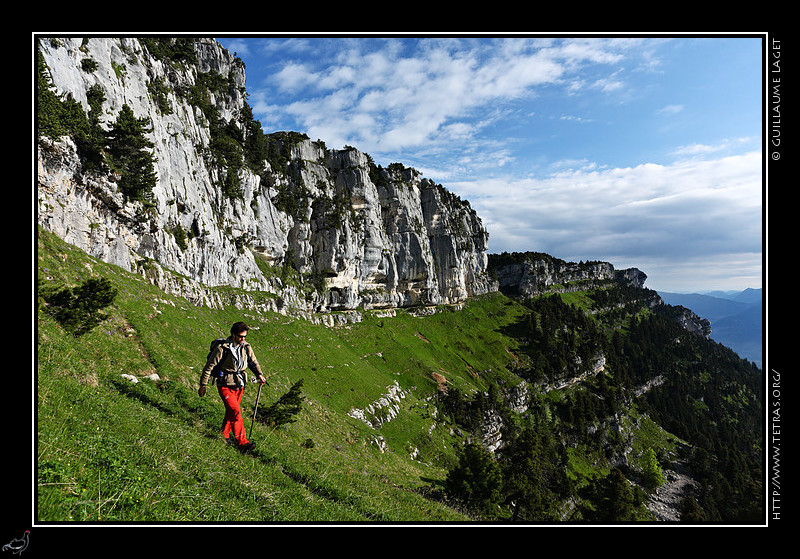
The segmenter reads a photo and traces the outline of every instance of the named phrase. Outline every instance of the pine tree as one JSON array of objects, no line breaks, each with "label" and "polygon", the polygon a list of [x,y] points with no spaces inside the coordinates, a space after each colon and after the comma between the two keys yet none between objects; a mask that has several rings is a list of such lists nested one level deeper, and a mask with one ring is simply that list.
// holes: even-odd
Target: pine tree
[{"label": "pine tree", "polygon": [[553,445],[553,440],[539,429],[524,428],[515,437],[509,432],[509,439],[503,449],[501,463],[504,485],[505,502],[511,503],[514,521],[520,519],[537,521],[558,519],[557,503],[559,497],[557,492],[564,484],[562,465]]},{"label": "pine tree", "polygon": [[150,201],[152,197],[152,191],[156,183],[155,158],[149,150],[155,145],[147,139],[146,134],[152,130],[148,125],[148,118],[136,118],[132,109],[125,103],[111,129],[107,134],[107,148],[112,167],[120,174],[119,186],[124,196],[128,199],[146,202]]},{"label": "pine tree", "polygon": [[700,507],[695,498],[688,496],[681,501],[681,514],[680,518],[681,522],[686,522],[690,523],[703,522],[707,520],[705,512]]},{"label": "pine tree", "polygon": [[445,482],[445,488],[448,493],[480,511],[484,515],[491,518],[495,513],[502,496],[501,492],[503,483],[501,470],[487,449],[477,443],[468,443],[459,450],[459,464],[449,472]]},{"label": "pine tree", "polygon": [[37,137],[57,138],[68,133],[68,129],[63,122],[63,114],[64,110],[61,101],[55,92],[46,63],[41,52],[37,47],[37,86],[36,90],[37,98],[36,114],[37,118]]},{"label": "pine tree", "polygon": [[609,475],[601,483],[601,491],[597,506],[596,516],[595,520],[603,522],[611,522],[636,520],[636,514],[633,496],[630,486],[627,480],[624,476],[618,469],[614,468]]},{"label": "pine tree", "polygon": [[651,490],[665,483],[666,479],[664,474],[660,466],[655,452],[652,448],[648,448],[645,452],[645,463],[643,471],[643,485]]}]

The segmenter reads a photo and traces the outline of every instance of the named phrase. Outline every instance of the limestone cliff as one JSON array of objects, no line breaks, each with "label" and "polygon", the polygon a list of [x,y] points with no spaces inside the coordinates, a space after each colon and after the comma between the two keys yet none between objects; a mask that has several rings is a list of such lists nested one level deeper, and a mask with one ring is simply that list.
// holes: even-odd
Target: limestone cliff
[{"label": "limestone cliff", "polygon": [[453,303],[495,288],[486,272],[488,235],[471,205],[404,165],[377,166],[368,155],[350,147],[335,151],[298,133],[263,133],[246,101],[244,64],[212,39],[163,39],[111,38],[42,38],[38,43],[51,89],[62,99],[74,99],[88,115],[99,90],[102,106],[92,114],[107,132],[125,107],[150,124],[147,134],[155,164],[155,183],[145,200],[130,199],[120,187],[119,174],[107,164],[88,166],[79,146],[68,136],[40,137],[38,153],[38,224],[92,255],[132,271],[145,272],[164,288],[212,306],[220,300],[208,287],[231,286],[274,294],[272,305],[279,310],[315,311]]},{"label": "limestone cliff", "polygon": [[488,268],[489,274],[495,278],[501,291],[510,296],[524,299],[537,296],[547,292],[562,292],[579,291],[599,287],[603,282],[614,281],[627,286],[641,290],[640,298],[649,308],[656,308],[679,322],[686,330],[707,338],[711,335],[710,321],[699,316],[686,307],[666,305],[657,292],[643,288],[647,275],[636,267],[616,271],[612,264],[600,261],[568,262],[543,253],[530,252],[516,253],[490,254]]},{"label": "limestone cliff", "polygon": [[617,280],[636,288],[643,288],[647,275],[635,268],[616,270],[611,263],[599,261],[591,261],[578,263],[565,261],[543,253],[525,252],[527,253],[505,253],[491,256],[490,272],[498,282],[500,290],[510,295],[524,297],[533,297],[548,291],[565,291],[587,289],[592,283],[610,280]]}]

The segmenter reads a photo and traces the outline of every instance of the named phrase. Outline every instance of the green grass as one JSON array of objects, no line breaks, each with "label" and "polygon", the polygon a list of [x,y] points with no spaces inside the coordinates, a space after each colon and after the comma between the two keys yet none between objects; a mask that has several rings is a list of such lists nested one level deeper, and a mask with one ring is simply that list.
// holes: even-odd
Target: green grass
[{"label": "green grass", "polygon": [[[398,309],[394,318],[363,312],[363,321],[331,328],[292,316],[235,308],[211,309],[162,292],[143,277],[94,259],[40,230],[37,251],[39,277],[47,286],[75,287],[90,277],[109,278],[118,294],[103,323],[79,338],[65,332],[39,299],[37,317],[37,359],[36,520],[45,523],[77,522],[160,523],[203,522],[470,522],[474,519],[448,503],[441,488],[448,472],[457,462],[455,449],[465,442],[464,435],[438,414],[434,400],[440,386],[456,387],[465,395],[488,390],[491,383],[508,389],[521,380],[509,371],[526,361],[525,349],[515,341],[529,310],[499,293],[474,298],[458,309],[444,305],[427,317]],[[204,399],[197,395],[198,380],[212,339],[227,335],[231,324],[241,319],[250,325],[248,337],[269,380],[258,404],[263,411],[302,378],[304,403],[294,422],[275,428],[258,423],[250,430],[256,387],[247,388],[243,401],[249,438],[258,444],[247,456],[224,444],[218,431],[225,410],[213,386]],[[631,466],[638,470],[645,451],[651,447],[661,456],[675,452],[675,439],[648,419],[631,412],[624,422],[632,447]],[[581,446],[568,449],[567,476],[579,488],[607,475],[609,469],[596,449]],[[349,414],[354,410],[365,410],[386,396],[390,387],[398,387],[402,398],[394,404],[397,416],[375,428]],[[568,391],[587,389],[579,385],[543,395],[550,406],[564,399]],[[586,291],[561,295],[581,307],[592,307]],[[376,410],[370,418],[387,418],[386,408]],[[140,379],[136,385],[122,377],[123,373]]]},{"label": "green grass", "polygon": [[[499,294],[478,298],[459,311],[444,307],[430,317],[417,317],[402,310],[393,318],[378,318],[367,312],[363,322],[332,328],[275,313],[260,314],[243,308],[209,309],[163,293],[140,276],[103,263],[40,230],[37,251],[39,276],[51,285],[73,287],[90,277],[107,277],[119,292],[106,321],[78,339],[64,332],[39,303],[37,315],[37,486],[35,515],[38,522],[103,521],[126,522],[396,522],[470,521],[469,517],[442,502],[440,486],[462,440],[451,434],[450,426],[437,419],[431,398],[437,391],[436,373],[463,391],[485,390],[490,379],[516,380],[507,371],[517,347],[501,330],[524,314],[524,309]],[[218,432],[224,409],[214,389],[201,399],[195,390],[211,339],[227,334],[231,323],[242,319],[250,325],[249,339],[269,379],[258,405],[267,407],[302,377],[304,404],[294,423],[272,429],[257,423],[251,435],[258,447],[246,456],[223,443]],[[396,382],[404,394],[397,417],[377,430],[346,414],[354,408],[362,409],[381,398]],[[252,410],[256,392],[253,386],[245,392],[244,409]],[[140,378],[136,385],[122,378],[122,373]],[[160,377],[156,382],[143,377],[155,373]],[[382,436],[385,448],[374,443]]]},{"label": "green grass", "polygon": [[593,309],[594,303],[589,296],[589,292],[585,291],[577,291],[575,292],[568,292],[560,293],[562,300],[569,305],[574,305],[578,308],[587,311]]}]

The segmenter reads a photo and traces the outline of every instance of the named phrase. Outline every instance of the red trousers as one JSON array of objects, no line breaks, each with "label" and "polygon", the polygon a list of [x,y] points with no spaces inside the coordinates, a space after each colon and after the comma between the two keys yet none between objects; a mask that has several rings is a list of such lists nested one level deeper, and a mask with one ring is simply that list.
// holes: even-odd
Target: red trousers
[{"label": "red trousers", "polygon": [[228,439],[232,430],[236,443],[241,446],[248,443],[244,426],[243,418],[240,405],[243,393],[243,388],[233,389],[223,386],[218,386],[220,396],[225,406],[225,415],[221,429],[222,431],[223,439]]}]

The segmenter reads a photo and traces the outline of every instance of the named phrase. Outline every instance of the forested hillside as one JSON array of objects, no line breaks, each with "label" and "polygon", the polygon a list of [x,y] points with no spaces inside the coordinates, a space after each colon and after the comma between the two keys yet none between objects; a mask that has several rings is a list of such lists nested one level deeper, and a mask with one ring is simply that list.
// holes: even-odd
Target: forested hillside
[{"label": "forested hillside", "polygon": [[691,294],[659,293],[667,304],[682,305],[689,308],[710,321],[711,325],[711,338],[734,350],[742,357],[754,362],[761,368],[763,360],[763,320],[764,308],[762,302],[761,289],[750,289],[732,294],[721,293],[716,294]]},{"label": "forested hillside", "polygon": [[[763,383],[761,371],[726,348],[680,327],[668,306],[657,306],[652,312],[640,303],[649,291],[629,288],[610,281],[604,288],[577,293],[546,295],[523,302],[530,313],[505,331],[521,343],[520,354],[527,358],[514,372],[540,390],[533,393],[530,410],[516,421],[507,420],[505,446],[497,453],[500,470],[497,498],[513,504],[512,517],[531,519],[577,519],[602,522],[648,518],[646,492],[663,483],[659,465],[686,463],[696,484],[696,493],[681,503],[682,521],[759,522],[763,518],[761,477],[763,473]],[[479,396],[469,402],[452,393],[444,399],[452,413],[467,428],[475,428],[474,419],[489,406],[500,414],[512,415],[489,396]],[[458,469],[454,487],[463,489],[465,472]],[[593,462],[590,475],[577,464],[583,461]],[[574,503],[574,510],[565,515],[565,503]],[[621,479],[635,482],[631,487]]]}]

